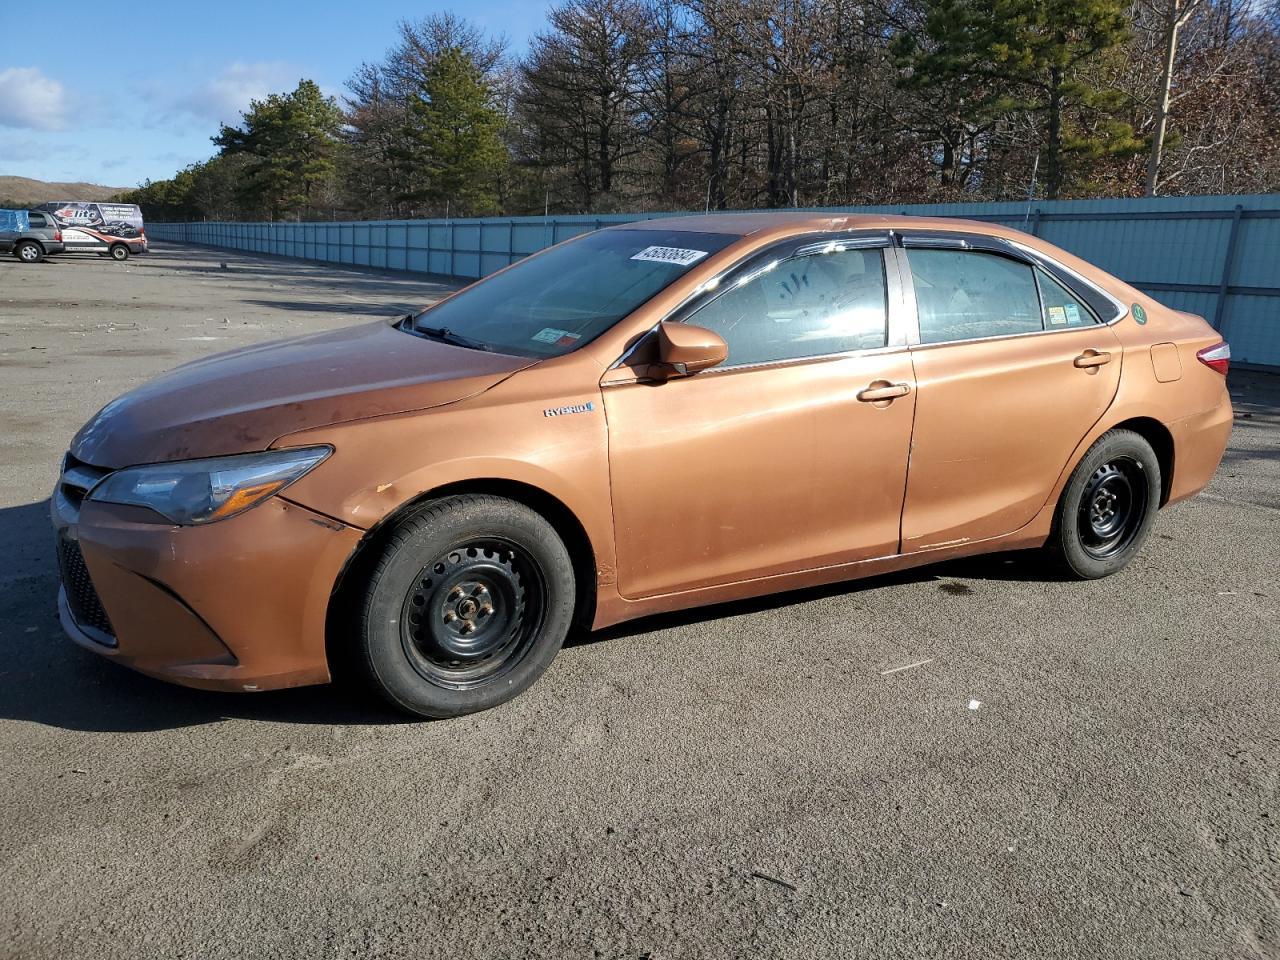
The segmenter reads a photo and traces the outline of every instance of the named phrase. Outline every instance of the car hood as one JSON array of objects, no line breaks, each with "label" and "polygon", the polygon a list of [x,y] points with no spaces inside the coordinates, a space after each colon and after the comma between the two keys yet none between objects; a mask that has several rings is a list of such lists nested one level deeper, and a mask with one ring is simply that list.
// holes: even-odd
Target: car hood
[{"label": "car hood", "polygon": [[127,465],[262,451],[283,435],[335,423],[435,407],[479,394],[536,360],[463,348],[406,334],[383,321],[233,351],[183,365],[105,405],[77,434],[70,449],[74,457],[89,464],[114,469]]}]

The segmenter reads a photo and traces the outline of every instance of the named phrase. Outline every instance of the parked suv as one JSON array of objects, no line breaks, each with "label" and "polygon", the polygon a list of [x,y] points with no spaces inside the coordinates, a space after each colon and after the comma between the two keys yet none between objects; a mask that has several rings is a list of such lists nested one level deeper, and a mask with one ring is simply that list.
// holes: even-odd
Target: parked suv
[{"label": "parked suv", "polygon": [[23,263],[37,263],[46,256],[61,253],[65,250],[62,230],[51,217],[41,211],[0,211],[0,253],[11,253]]}]

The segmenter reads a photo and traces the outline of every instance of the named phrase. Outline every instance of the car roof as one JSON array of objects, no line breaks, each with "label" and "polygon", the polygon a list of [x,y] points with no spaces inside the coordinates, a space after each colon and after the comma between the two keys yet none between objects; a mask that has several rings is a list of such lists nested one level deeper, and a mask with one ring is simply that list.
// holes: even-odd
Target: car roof
[{"label": "car roof", "polygon": [[666,217],[620,224],[611,229],[662,229],[676,231],[728,234],[745,237],[762,233],[775,233],[781,236],[810,232],[840,232],[871,229],[908,231],[913,230],[976,232],[996,236],[1027,236],[1020,231],[984,222],[963,219],[876,214],[857,214],[788,210],[784,211],[759,211]]},{"label": "car roof", "polygon": [[777,210],[668,217],[625,223],[608,229],[656,229],[724,234],[745,238],[749,237],[764,244],[808,233],[871,230],[910,232],[958,232],[1011,240],[1048,256],[1096,285],[1101,285],[1113,296],[1125,299],[1138,294],[1133,288],[1095,266],[1027,232],[998,224],[965,219],[878,214],[856,214],[799,210]]}]

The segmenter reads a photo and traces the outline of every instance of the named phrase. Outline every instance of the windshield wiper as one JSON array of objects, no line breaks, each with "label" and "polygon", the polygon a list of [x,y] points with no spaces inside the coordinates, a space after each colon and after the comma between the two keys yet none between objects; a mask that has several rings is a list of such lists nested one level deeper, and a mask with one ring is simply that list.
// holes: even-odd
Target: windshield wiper
[{"label": "windshield wiper", "polygon": [[457,346],[489,352],[493,352],[493,347],[489,344],[469,338],[443,327],[420,326],[414,323],[415,315],[407,315],[404,321],[411,330],[427,337]]}]

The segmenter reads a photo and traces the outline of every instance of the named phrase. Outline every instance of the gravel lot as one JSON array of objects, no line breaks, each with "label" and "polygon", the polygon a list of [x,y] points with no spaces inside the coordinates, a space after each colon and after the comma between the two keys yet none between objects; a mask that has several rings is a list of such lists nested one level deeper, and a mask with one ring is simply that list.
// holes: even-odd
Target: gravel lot
[{"label": "gravel lot", "polygon": [[448,289],[425,279],[164,245],[126,264],[70,257],[32,268],[0,259],[0,727],[0,956],[16,958],[331,957],[1241,957],[1280,958],[1280,377],[1232,373],[1238,418],[1227,460],[1207,493],[1162,515],[1142,557],[1123,574],[1094,584],[1056,583],[1021,556],[987,559],[642,622],[579,639],[522,699],[480,716],[438,723],[406,723],[331,687],[256,695],[209,695],[160,684],[101,661],[64,640],[54,617],[56,583],[45,499],[73,430],[113,395],[180,362],[239,345],[409,310]]}]

